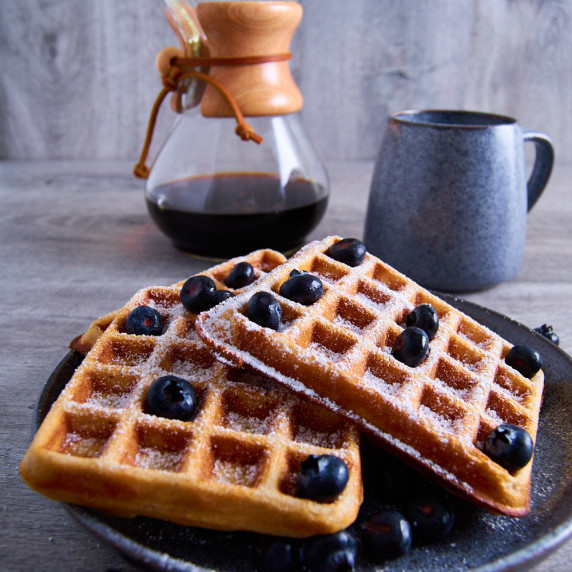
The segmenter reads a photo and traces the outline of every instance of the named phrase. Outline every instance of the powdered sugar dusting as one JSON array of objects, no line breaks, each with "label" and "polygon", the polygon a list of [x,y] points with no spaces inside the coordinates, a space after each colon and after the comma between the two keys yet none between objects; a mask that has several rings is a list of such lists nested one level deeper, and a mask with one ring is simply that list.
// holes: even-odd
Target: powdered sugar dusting
[{"label": "powdered sugar dusting", "polygon": [[349,320],[345,319],[341,315],[336,315],[334,319],[333,323],[338,326],[348,330],[356,334],[360,334],[363,330],[363,328],[356,324],[355,324]]},{"label": "powdered sugar dusting", "polygon": [[498,382],[495,385],[506,397],[518,403],[522,404],[526,399],[530,393],[528,389],[507,378],[500,378],[494,381]]},{"label": "powdered sugar dusting", "polygon": [[240,464],[227,460],[221,459],[217,459],[213,466],[213,477],[220,482],[225,484],[249,486],[250,487],[254,485],[256,477],[258,473],[258,467],[254,464]]},{"label": "powdered sugar dusting", "polygon": [[500,425],[504,423],[504,421],[496,411],[490,408],[488,408],[485,412],[494,422]]},{"label": "powdered sugar dusting", "polygon": [[402,385],[398,383],[389,383],[377,376],[371,371],[371,370],[367,369],[363,376],[364,385],[378,392],[380,392],[395,396],[398,392]]},{"label": "powdered sugar dusting", "polygon": [[168,471],[172,472],[177,471],[182,462],[184,456],[183,451],[167,451],[149,447],[141,447],[135,457],[135,465],[145,469]]},{"label": "powdered sugar dusting", "polygon": [[482,365],[481,360],[473,362],[467,359],[463,360],[464,359],[459,359],[460,363],[468,370],[474,373],[480,372],[483,368],[483,363]]},{"label": "powdered sugar dusting", "polygon": [[448,432],[452,432],[456,429],[459,419],[452,419],[446,415],[437,412],[424,405],[420,405],[419,410],[420,415],[427,417],[435,424],[439,426],[443,429]]},{"label": "powdered sugar dusting", "polygon": [[328,361],[335,362],[341,358],[342,354],[337,352],[332,349],[325,346],[317,342],[313,342],[308,345],[307,349],[319,359],[328,362]]},{"label": "powdered sugar dusting", "polygon": [[472,386],[463,387],[459,388],[453,386],[449,384],[445,381],[437,377],[436,376],[435,382],[448,391],[452,393],[457,397],[463,401],[467,401],[470,398],[473,388]]},{"label": "powdered sugar dusting", "polygon": [[100,456],[108,439],[97,437],[91,437],[73,432],[69,432],[66,436],[61,449],[64,453],[76,456],[91,458]]},{"label": "powdered sugar dusting", "polygon": [[150,358],[150,353],[146,352],[130,351],[126,351],[124,347],[122,351],[116,353],[111,363],[121,366],[134,367],[140,367]]},{"label": "powdered sugar dusting", "polygon": [[312,271],[312,274],[317,277],[323,282],[333,285],[340,280],[344,276],[340,277],[332,272],[328,272],[328,270],[324,268],[325,269],[317,269]]},{"label": "powdered sugar dusting", "polygon": [[340,431],[333,431],[329,432],[323,431],[319,431],[316,429],[301,425],[296,428],[294,439],[296,442],[305,443],[315,446],[326,447],[331,449],[338,448],[343,436]]},{"label": "powdered sugar dusting", "polygon": [[388,305],[389,300],[385,301],[376,301],[359,291],[355,296],[355,298],[358,302],[374,307],[376,310],[381,312],[385,310]]},{"label": "powdered sugar dusting", "polygon": [[509,390],[507,387],[499,386],[498,386],[500,390],[505,396],[514,401],[521,404],[524,402],[526,395],[524,394],[520,394],[514,391]]},{"label": "powdered sugar dusting", "polygon": [[494,344],[494,340],[488,338],[484,338],[480,341],[477,341],[466,333],[461,330],[460,329],[457,333],[459,336],[477,347],[486,351]]},{"label": "powdered sugar dusting", "polygon": [[193,326],[191,329],[190,327],[186,335],[186,339],[195,342],[200,342],[200,339],[194,328]]},{"label": "powdered sugar dusting", "polygon": [[125,408],[129,400],[130,394],[129,392],[124,393],[98,392],[94,392],[84,403],[89,406],[93,405],[106,408],[117,409],[121,409]]},{"label": "powdered sugar dusting", "polygon": [[232,430],[240,432],[247,432],[259,434],[265,434],[269,431],[270,422],[270,418],[261,418],[254,416],[248,416],[240,414],[241,413],[231,411],[226,414],[225,419],[226,427]]},{"label": "powdered sugar dusting", "polygon": [[199,379],[205,376],[209,370],[209,368],[204,368],[194,362],[190,359],[178,359],[173,361],[172,366],[169,368],[172,373],[190,381],[194,379]]}]

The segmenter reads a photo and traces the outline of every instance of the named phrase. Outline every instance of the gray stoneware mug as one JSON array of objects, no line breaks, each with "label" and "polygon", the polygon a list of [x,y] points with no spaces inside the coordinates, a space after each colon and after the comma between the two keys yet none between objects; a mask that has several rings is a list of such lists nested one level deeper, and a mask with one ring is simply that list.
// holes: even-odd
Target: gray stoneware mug
[{"label": "gray stoneware mug", "polygon": [[[463,292],[480,290],[511,279],[519,271],[523,258],[527,213],[537,201],[548,182],[554,161],[553,147],[548,137],[540,133],[523,131],[514,118],[485,113],[462,111],[425,110],[400,112],[390,116],[381,144],[372,179],[364,235],[364,240],[369,251],[427,288],[451,292]],[[537,149],[531,177],[526,181],[524,141],[532,141]]]}]

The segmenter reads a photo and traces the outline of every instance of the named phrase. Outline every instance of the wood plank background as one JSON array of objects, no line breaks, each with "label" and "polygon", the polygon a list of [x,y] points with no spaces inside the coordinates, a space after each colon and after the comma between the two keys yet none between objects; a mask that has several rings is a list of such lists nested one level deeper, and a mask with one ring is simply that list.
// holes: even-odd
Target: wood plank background
[{"label": "wood plank background", "polygon": [[[452,108],[490,111],[516,116],[524,127],[545,132],[554,140],[559,163],[572,162],[572,0],[302,0],[305,16],[293,42],[292,71],[306,99],[302,117],[324,160],[368,160],[374,158],[388,114],[405,108]],[[89,158],[134,159],[138,154],[150,108],[161,85],[153,63],[158,49],[176,42],[164,19],[162,0],[0,0],[0,159],[84,159]],[[171,119],[169,111],[162,113],[160,128],[164,135]]]}]

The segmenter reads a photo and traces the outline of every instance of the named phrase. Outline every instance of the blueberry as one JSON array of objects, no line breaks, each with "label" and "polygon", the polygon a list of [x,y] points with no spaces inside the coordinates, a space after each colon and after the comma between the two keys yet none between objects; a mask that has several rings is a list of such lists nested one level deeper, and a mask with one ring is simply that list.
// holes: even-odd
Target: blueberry
[{"label": "blueberry", "polygon": [[250,299],[247,306],[247,318],[261,326],[276,330],[280,327],[281,319],[282,309],[278,301],[268,292],[256,292]]},{"label": "blueberry", "polygon": [[196,314],[209,309],[216,305],[216,285],[212,279],[206,276],[199,275],[189,278],[182,287],[180,294],[180,300],[184,307],[191,312]]},{"label": "blueberry", "polygon": [[261,572],[295,572],[300,569],[299,552],[296,547],[290,542],[283,540],[274,540],[268,547],[262,557],[260,568]]},{"label": "blueberry", "polygon": [[483,450],[491,459],[511,472],[526,466],[532,457],[534,446],[532,439],[529,433],[520,427],[509,424],[504,424],[497,427],[489,433],[485,440]]},{"label": "blueberry", "polygon": [[410,550],[412,539],[411,525],[408,521],[400,512],[388,510],[373,514],[366,522],[361,525],[363,536],[364,545],[369,555],[377,559],[389,559],[396,558],[405,554]]},{"label": "blueberry", "polygon": [[429,304],[421,304],[413,309],[413,310],[408,316],[406,320],[406,326],[410,327],[415,326],[420,328],[426,332],[430,340],[432,340],[437,332],[439,327],[439,318],[435,309]]},{"label": "blueberry", "polygon": [[542,366],[542,359],[539,353],[535,349],[525,345],[515,345],[510,350],[505,357],[505,362],[510,366],[515,369],[525,377],[531,378],[539,371]]},{"label": "blueberry", "polygon": [[420,328],[413,326],[404,329],[397,338],[392,349],[392,356],[406,365],[412,367],[416,367],[425,361],[430,353],[429,338],[426,332]]},{"label": "blueberry", "polygon": [[235,265],[227,276],[224,281],[225,285],[231,288],[236,289],[244,287],[255,281],[255,274],[254,269],[250,263],[246,262],[240,262]]},{"label": "blueberry", "polygon": [[161,316],[155,309],[148,306],[139,306],[132,310],[126,318],[125,329],[127,334],[144,335],[152,335],[156,336],[161,335],[163,328],[163,322]]},{"label": "blueberry", "polygon": [[318,277],[308,273],[301,273],[291,277],[281,284],[279,294],[295,302],[308,306],[320,299],[324,292],[322,283]]},{"label": "blueberry", "polygon": [[167,375],[158,378],[151,385],[148,390],[145,401],[146,409],[147,413],[161,417],[186,421],[192,419],[195,414],[197,407],[197,398],[193,386],[187,381],[173,375]]},{"label": "blueberry", "polygon": [[354,238],[347,238],[341,240],[329,247],[326,254],[335,260],[346,264],[353,267],[358,266],[364,259],[366,252],[366,245],[361,241]]},{"label": "blueberry", "polygon": [[432,542],[441,540],[448,536],[451,531],[454,524],[454,513],[445,503],[435,498],[427,496],[422,496],[413,499],[408,503],[406,515],[411,523],[414,539],[423,542]]},{"label": "blueberry", "polygon": [[349,471],[345,462],[337,456],[329,455],[309,455],[301,464],[298,479],[298,493],[300,497],[307,498],[323,503],[332,502],[342,493],[346,486],[349,478]]},{"label": "blueberry", "polygon": [[354,535],[347,531],[341,531],[334,534],[323,536],[319,536],[307,542],[303,549],[302,556],[302,563],[308,572],[349,572],[355,569],[357,563],[359,546],[358,540]]},{"label": "blueberry", "polygon": [[533,330],[539,333],[552,342],[556,345],[559,345],[560,340],[558,335],[553,330],[552,326],[545,324]]},{"label": "blueberry", "polygon": [[299,275],[306,273],[306,271],[301,271],[297,269],[293,269],[290,273],[289,277],[290,276],[291,277]]},{"label": "blueberry", "polygon": [[215,293],[215,305],[227,299],[235,296],[236,295],[232,292],[228,290],[216,290]]}]

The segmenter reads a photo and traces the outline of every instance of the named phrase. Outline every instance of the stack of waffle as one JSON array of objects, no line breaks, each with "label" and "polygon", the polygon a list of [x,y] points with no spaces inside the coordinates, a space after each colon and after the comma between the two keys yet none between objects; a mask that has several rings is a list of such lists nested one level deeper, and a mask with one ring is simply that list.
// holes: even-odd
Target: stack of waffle
[{"label": "stack of waffle", "polygon": [[[504,363],[511,344],[368,253],[356,268],[333,259],[326,252],[340,237],[331,237],[304,247],[288,261],[273,251],[259,251],[205,271],[221,289],[229,272],[241,260],[253,264],[257,280],[198,317],[183,308],[179,296],[182,284],[142,289],[124,307],[98,320],[72,345],[87,355],[47,416],[22,462],[21,474],[31,487],[54,499],[90,506],[125,516],[146,515],[181,523],[226,530],[246,530],[299,537],[342,530],[355,520],[362,498],[359,433],[368,433],[387,448],[472,501],[499,512],[520,517],[529,511],[531,464],[510,473],[482,452],[485,435],[504,422],[522,427],[535,439],[543,388],[542,371],[529,380]],[[334,502],[321,502],[299,497],[296,484],[302,461],[309,456],[324,454],[340,457],[349,469],[349,482]],[[391,349],[413,307],[426,303],[434,307],[441,322],[427,361],[416,367],[409,367],[391,356]],[[199,398],[199,413],[190,421],[163,419],[145,411],[145,393],[156,378],[170,373],[191,381]],[[293,270],[309,272],[322,280],[325,294],[308,307],[280,296],[280,287]],[[275,331],[248,320],[246,307],[253,293],[270,292],[282,307],[282,326]],[[125,320],[130,311],[143,304],[159,311],[166,327],[160,336],[140,336],[125,333]]]}]

